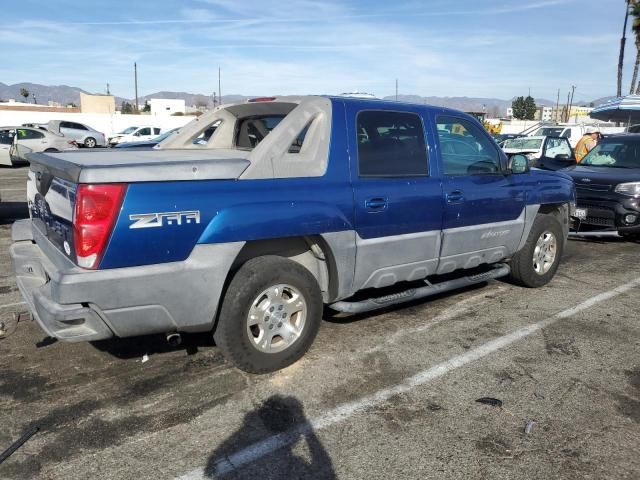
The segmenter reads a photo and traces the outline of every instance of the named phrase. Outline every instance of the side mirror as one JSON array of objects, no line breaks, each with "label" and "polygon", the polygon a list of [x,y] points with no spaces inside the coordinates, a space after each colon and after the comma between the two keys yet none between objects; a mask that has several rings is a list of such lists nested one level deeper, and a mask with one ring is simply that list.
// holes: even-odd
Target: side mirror
[{"label": "side mirror", "polygon": [[140,132],[135,132],[134,135],[135,136],[139,137],[141,135]]},{"label": "side mirror", "polygon": [[508,167],[512,174],[521,174],[529,172],[530,168],[529,167],[529,162],[528,158],[524,155],[520,154],[517,154],[512,156],[509,160]]}]

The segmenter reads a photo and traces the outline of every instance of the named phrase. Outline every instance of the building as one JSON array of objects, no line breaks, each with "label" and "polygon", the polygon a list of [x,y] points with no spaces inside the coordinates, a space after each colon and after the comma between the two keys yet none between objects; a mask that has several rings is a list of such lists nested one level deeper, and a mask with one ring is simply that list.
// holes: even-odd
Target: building
[{"label": "building", "polygon": [[80,111],[83,113],[92,113],[111,114],[115,113],[115,98],[111,95],[95,95],[87,94],[80,92]]},{"label": "building", "polygon": [[185,103],[185,99],[158,99],[154,98],[149,100],[149,103],[152,116],[168,116],[176,114],[180,114],[184,115],[186,111]]},{"label": "building", "polygon": [[8,102],[0,102],[0,110],[7,111],[36,112],[48,112],[71,113],[79,113],[80,109],[76,107],[64,106],[43,105],[31,103],[18,102],[13,99],[9,99]]}]

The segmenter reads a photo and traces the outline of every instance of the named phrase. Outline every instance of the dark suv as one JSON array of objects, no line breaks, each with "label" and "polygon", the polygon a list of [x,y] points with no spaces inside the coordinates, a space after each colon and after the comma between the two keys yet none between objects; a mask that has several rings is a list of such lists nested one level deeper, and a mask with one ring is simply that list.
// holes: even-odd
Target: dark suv
[{"label": "dark suv", "polygon": [[623,134],[609,136],[602,139],[594,149],[589,152],[577,166],[562,170],[572,177],[576,186],[577,197],[576,216],[579,220],[577,226],[577,230],[598,229],[617,230],[622,236],[640,238],[640,134]]}]

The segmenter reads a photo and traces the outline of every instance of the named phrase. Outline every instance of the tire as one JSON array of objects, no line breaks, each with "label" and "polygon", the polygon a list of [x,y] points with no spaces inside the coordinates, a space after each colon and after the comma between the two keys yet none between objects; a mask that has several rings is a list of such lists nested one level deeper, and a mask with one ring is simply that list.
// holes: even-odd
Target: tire
[{"label": "tire", "polygon": [[87,148],[95,148],[97,143],[95,139],[92,137],[87,137],[84,141],[84,146]]},{"label": "tire", "polygon": [[45,153],[54,153],[59,152],[59,150],[54,148],[49,148],[44,150]]},{"label": "tire", "polygon": [[[542,287],[551,281],[557,271],[564,247],[563,228],[554,216],[541,214],[536,217],[524,247],[514,255],[510,262],[511,271],[509,277],[512,282],[525,287],[534,288]],[[541,253],[540,246],[543,249]]]},{"label": "tire", "polygon": [[318,331],[322,317],[323,303],[320,289],[313,275],[306,268],[295,262],[279,256],[264,256],[249,260],[236,272],[228,287],[222,303],[214,339],[226,359],[240,369],[250,373],[269,373],[283,368],[297,361],[310,347]]}]

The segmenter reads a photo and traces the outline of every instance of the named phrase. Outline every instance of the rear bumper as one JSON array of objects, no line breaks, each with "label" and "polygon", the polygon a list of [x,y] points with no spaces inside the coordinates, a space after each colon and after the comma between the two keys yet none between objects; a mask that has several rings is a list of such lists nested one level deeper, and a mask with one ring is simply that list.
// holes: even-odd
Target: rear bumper
[{"label": "rear bumper", "polygon": [[18,286],[36,321],[49,336],[68,341],[92,341],[118,336],[122,337],[178,331],[206,331],[212,329],[221,293],[230,267],[243,243],[198,245],[187,260],[157,265],[90,271],[75,266],[33,227],[30,220],[22,220],[13,225],[10,252]]}]

